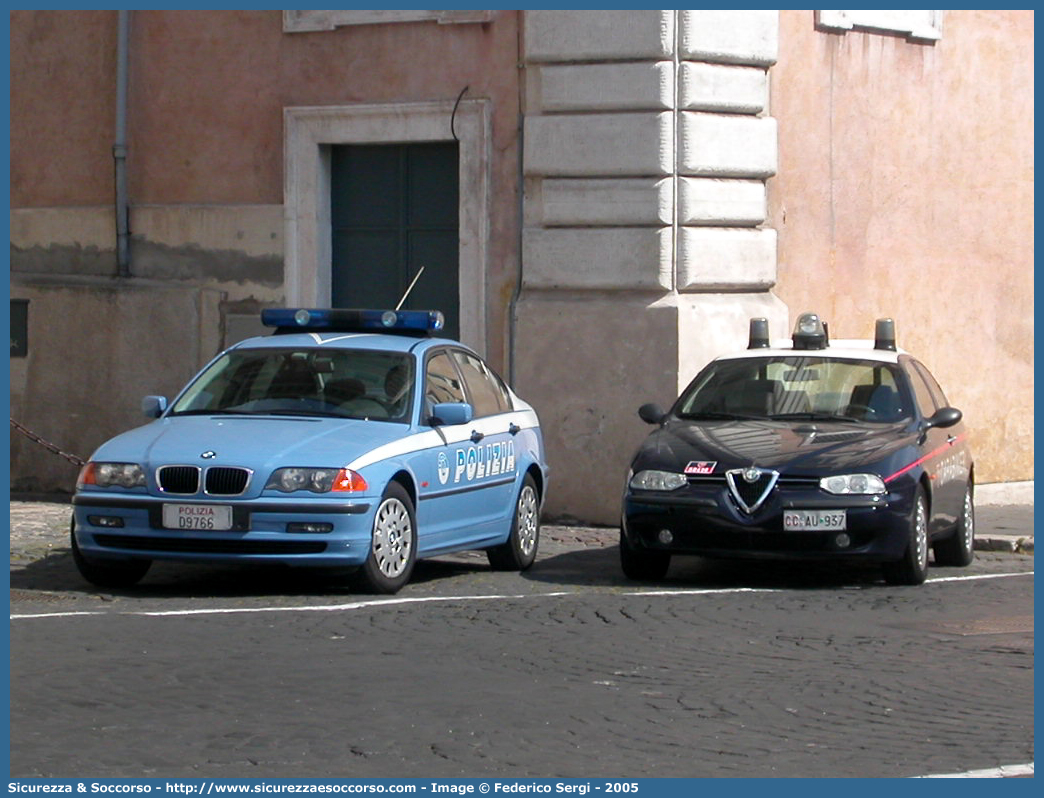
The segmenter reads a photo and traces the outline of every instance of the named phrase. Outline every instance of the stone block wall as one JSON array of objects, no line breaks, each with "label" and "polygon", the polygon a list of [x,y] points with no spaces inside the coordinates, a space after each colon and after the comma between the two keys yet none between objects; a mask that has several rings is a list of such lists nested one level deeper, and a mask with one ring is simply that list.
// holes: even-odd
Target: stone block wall
[{"label": "stone block wall", "polygon": [[645,400],[668,404],[706,362],[724,350],[745,346],[749,316],[767,316],[775,336],[786,334],[787,309],[770,291],[776,280],[776,235],[766,222],[766,184],[777,169],[776,122],[767,112],[768,73],[778,51],[778,11],[538,11],[526,12],[524,31],[525,86],[523,175],[522,292],[516,311],[516,388],[540,411],[553,471],[547,511],[611,525],[618,520],[620,494],[633,448],[649,429],[634,414]]}]

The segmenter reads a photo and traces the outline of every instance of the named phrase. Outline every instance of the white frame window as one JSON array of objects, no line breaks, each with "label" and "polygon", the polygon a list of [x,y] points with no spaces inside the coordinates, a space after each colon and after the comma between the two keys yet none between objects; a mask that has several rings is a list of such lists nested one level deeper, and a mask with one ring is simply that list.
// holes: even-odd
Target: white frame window
[{"label": "white frame window", "polygon": [[816,12],[816,23],[819,28],[843,33],[852,30],[862,30],[901,34],[912,40],[935,41],[942,39],[942,11],[920,10],[839,10],[831,11],[821,10]]}]

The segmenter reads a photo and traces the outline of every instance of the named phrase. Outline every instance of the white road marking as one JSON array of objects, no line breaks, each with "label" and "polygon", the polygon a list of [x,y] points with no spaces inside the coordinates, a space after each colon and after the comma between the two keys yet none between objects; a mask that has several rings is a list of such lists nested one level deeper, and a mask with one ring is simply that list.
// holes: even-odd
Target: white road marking
[{"label": "white road marking", "polygon": [[1034,776],[1034,763],[1003,766],[996,768],[975,770],[958,773],[918,776],[912,778],[1008,778],[1022,776]]},{"label": "white road marking", "polygon": [[[190,609],[161,611],[89,611],[27,614],[10,614],[10,620],[21,620],[101,615],[118,616],[165,617],[234,614],[288,612],[337,612],[388,606],[401,606],[413,604],[496,600],[599,595],[615,596],[650,597],[752,593],[774,593],[783,591],[777,588],[740,588],[677,589],[620,591],[611,593],[595,594],[590,592],[568,591],[542,593],[408,597],[361,600],[339,604],[323,605],[277,606]],[[1035,575],[1033,571],[1025,572],[958,577],[950,577],[928,580],[925,585],[939,584],[957,581],[970,581]]]}]

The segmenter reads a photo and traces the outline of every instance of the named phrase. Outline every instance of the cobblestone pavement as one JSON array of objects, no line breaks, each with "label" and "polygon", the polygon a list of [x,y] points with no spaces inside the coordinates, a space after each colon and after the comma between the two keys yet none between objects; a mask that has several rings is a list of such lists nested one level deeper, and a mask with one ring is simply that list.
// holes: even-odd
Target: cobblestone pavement
[{"label": "cobblestone pavement", "polygon": [[[919,588],[803,585],[791,578],[777,588],[752,589],[736,578],[720,589],[695,589],[680,580],[653,590],[604,581],[591,589],[545,582],[555,570],[612,572],[613,550],[591,546],[539,562],[525,591],[509,576],[475,568],[461,578],[433,565],[394,599],[331,595],[325,591],[291,600],[263,594],[266,582],[241,583],[236,596],[218,579],[189,583],[153,582],[93,605],[61,601],[11,623],[11,775],[16,777],[369,778],[905,777],[1033,763],[1033,576],[933,582]],[[1030,560],[1026,556],[985,552],[973,568],[987,567],[991,559]],[[471,591],[433,600],[431,591],[463,584]],[[475,596],[493,587],[502,595]]]},{"label": "cobblestone pavement", "polygon": [[262,569],[194,568],[159,562],[142,585],[127,591],[98,591],[79,578],[67,550],[69,505],[14,502],[11,506],[11,774],[16,777],[535,777],[871,777],[924,775],[1017,765],[1033,762],[1033,507],[983,507],[979,513],[980,547],[1022,540],[1022,553],[983,550],[968,569],[940,569],[939,579],[914,590],[820,572],[815,578],[776,568],[686,565],[656,587],[627,583],[618,569],[616,529],[548,524],[542,530],[539,562],[524,575],[490,571],[481,552],[419,562],[412,581],[397,597],[362,597],[339,585],[265,573]]}]

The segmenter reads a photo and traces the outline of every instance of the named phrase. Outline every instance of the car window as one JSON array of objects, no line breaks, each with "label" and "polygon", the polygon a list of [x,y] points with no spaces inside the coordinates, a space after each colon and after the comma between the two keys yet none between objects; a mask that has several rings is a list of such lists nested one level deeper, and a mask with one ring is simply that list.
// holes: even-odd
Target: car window
[{"label": "car window", "polygon": [[506,389],[502,383],[477,356],[462,350],[453,350],[453,356],[457,363],[463,376],[476,418],[511,411],[510,400]]},{"label": "car window", "polygon": [[910,417],[910,400],[899,379],[896,365],[875,361],[799,356],[727,359],[710,364],[689,386],[675,405],[675,414],[684,417],[743,417],[776,418],[821,416],[890,423]]},{"label": "car window", "polygon": [[462,402],[466,401],[464,391],[460,377],[448,354],[444,351],[436,354],[429,358],[426,368],[425,381],[425,400],[431,404]]},{"label": "car window", "polygon": [[914,367],[913,360],[906,365],[906,371],[909,377],[916,399],[917,404],[922,416],[927,417],[933,415],[940,406],[936,404],[936,401],[922,373]]},{"label": "car window", "polygon": [[245,414],[308,415],[397,421],[406,421],[411,406],[413,379],[412,357],[405,354],[358,350],[280,349],[235,349],[225,353],[199,376],[172,408],[171,415],[224,413]]},{"label": "car window", "polygon": [[949,404],[941,387],[925,366],[917,360],[912,361],[914,367],[924,380],[933,399],[937,409],[945,407]]}]

